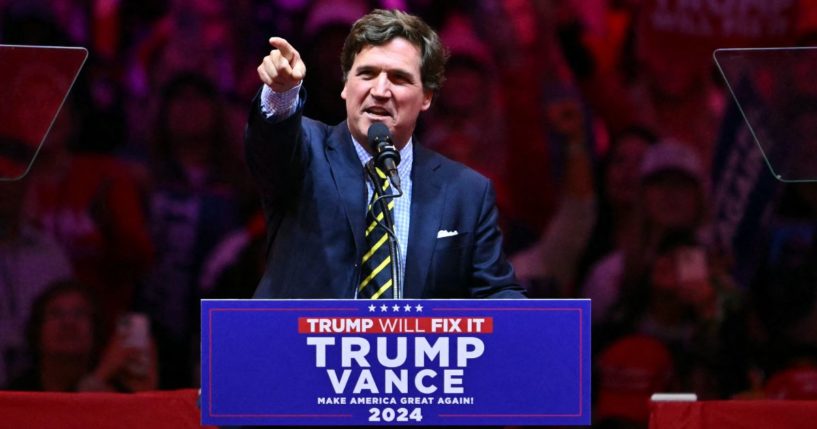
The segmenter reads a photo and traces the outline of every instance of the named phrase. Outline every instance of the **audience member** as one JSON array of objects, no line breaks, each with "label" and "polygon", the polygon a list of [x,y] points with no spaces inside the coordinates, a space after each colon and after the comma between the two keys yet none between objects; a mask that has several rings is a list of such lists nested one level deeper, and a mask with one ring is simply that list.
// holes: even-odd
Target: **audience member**
[{"label": "audience member", "polygon": [[817,355],[817,335],[814,328],[817,318],[817,228],[813,217],[817,210],[817,185],[810,183],[789,184],[772,222],[767,246],[757,250],[765,253],[750,289],[753,310],[759,322],[754,334],[755,352],[750,358],[768,374],[780,371],[799,361],[808,360]]},{"label": "audience member", "polygon": [[149,193],[149,220],[156,251],[156,259],[139,295],[139,308],[149,314],[153,320],[158,343],[163,387],[181,387],[191,385],[191,363],[199,352],[197,343],[200,275],[204,258],[226,233],[239,225],[242,198],[236,184],[242,177],[237,158],[231,151],[235,146],[225,132],[226,122],[220,97],[214,85],[204,76],[193,74],[183,74],[174,78],[165,89],[155,128],[150,169],[152,181]]},{"label": "audience member", "polygon": [[707,218],[706,182],[703,168],[696,153],[688,147],[669,141],[664,141],[648,149],[639,168],[640,181],[638,211],[634,214],[638,220],[636,238],[625,247],[616,249],[593,266],[582,288],[581,295],[593,299],[593,321],[599,322],[607,319],[611,307],[619,298],[622,285],[637,280],[654,255],[658,245],[667,235],[683,233],[693,236],[699,233]]},{"label": "audience member", "polygon": [[149,266],[152,256],[152,246],[146,223],[143,196],[135,179],[123,162],[110,153],[111,142],[81,141],[82,131],[77,125],[84,122],[77,101],[65,104],[44,144],[31,173],[31,187],[27,200],[27,214],[39,228],[54,237],[68,253],[77,279],[90,287],[101,302],[103,315],[108,327],[132,305],[135,287]]},{"label": "audience member", "polygon": [[657,138],[651,130],[642,126],[634,125],[628,127],[612,138],[610,146],[598,165],[596,200],[598,213],[594,227],[583,255],[578,265],[576,274],[578,284],[582,284],[587,274],[588,268],[613,251],[633,247],[638,231],[638,215],[640,180],[640,167],[644,154],[650,146],[656,143]]},{"label": "audience member", "polygon": [[597,215],[593,189],[593,174],[589,148],[585,138],[586,132],[580,101],[575,98],[559,101],[558,106],[549,106],[548,122],[558,139],[564,141],[563,153],[564,163],[564,189],[558,209],[550,223],[544,231],[539,241],[529,248],[513,256],[511,260],[518,277],[528,289],[529,297],[574,297],[574,279],[575,269],[582,251],[587,246],[591,231]]},{"label": "audience member", "polygon": [[219,90],[226,91],[234,88],[236,72],[236,60],[233,56],[240,51],[235,37],[236,33],[228,17],[227,3],[220,0],[173,0],[167,14],[157,23],[138,49],[138,61],[134,66],[139,68],[140,86],[145,90],[164,88],[177,74],[195,71],[207,77]]},{"label": "audience member", "polygon": [[440,32],[441,41],[449,51],[450,56],[446,66],[446,79],[438,97],[432,107],[433,113],[426,116],[422,125],[421,142],[454,160],[464,163],[492,180],[497,190],[497,198],[501,214],[508,202],[503,182],[505,176],[506,134],[502,103],[496,77],[496,69],[487,47],[477,36],[470,19],[463,15],[453,15],[446,22]]},{"label": "audience member", "polygon": [[742,346],[739,332],[733,332],[740,307],[739,294],[729,276],[707,250],[688,232],[667,234],[655,250],[640,278],[624,283],[618,300],[611,309],[609,318],[594,331],[594,343],[602,345],[622,336],[634,333],[650,335],[666,344],[672,352],[676,368],[681,378],[680,388],[697,393],[702,398],[717,398],[723,389],[735,389],[735,386],[723,386],[726,380],[730,383],[746,383],[743,366],[732,365],[732,358],[744,350],[730,350]]},{"label": "audience member", "polygon": [[765,387],[765,392],[768,398],[773,399],[804,400],[812,401],[817,399],[817,365],[812,358],[810,362],[803,362],[784,370],[774,374],[770,378]]},{"label": "audience member", "polygon": [[99,309],[88,288],[74,281],[60,281],[52,284],[40,295],[34,304],[26,330],[29,346],[34,356],[34,366],[30,371],[9,384],[9,390],[69,392],[74,391],[103,391],[132,392],[156,389],[157,383],[154,351],[149,344],[147,349],[129,346],[123,333],[116,334],[106,346],[105,341],[105,331]]},{"label": "audience member", "polygon": [[620,339],[600,352],[595,367],[595,396],[593,413],[594,427],[611,428],[646,429],[649,415],[649,403],[652,393],[673,391],[679,380],[675,370],[671,353],[661,341],[646,335],[634,334]]},{"label": "audience member", "polygon": [[544,122],[545,116],[543,98],[553,83],[570,83],[571,77],[557,46],[552,31],[552,17],[549,13],[549,3],[529,0],[505,0],[498,2],[481,2],[474,18],[478,29],[488,46],[497,69],[498,80],[501,84],[503,115],[506,121],[504,137],[507,168],[505,179],[509,203],[503,215],[506,219],[506,250],[510,253],[532,244],[548,224],[554,211],[560,192],[550,152],[551,147]]},{"label": "audience member", "polygon": [[12,182],[0,181],[0,386],[4,386],[10,379],[17,377],[30,362],[26,353],[24,328],[30,314],[32,305],[36,298],[51,282],[73,276],[71,266],[63,250],[52,238],[33,227],[23,214],[23,203],[30,180],[24,179]]}]

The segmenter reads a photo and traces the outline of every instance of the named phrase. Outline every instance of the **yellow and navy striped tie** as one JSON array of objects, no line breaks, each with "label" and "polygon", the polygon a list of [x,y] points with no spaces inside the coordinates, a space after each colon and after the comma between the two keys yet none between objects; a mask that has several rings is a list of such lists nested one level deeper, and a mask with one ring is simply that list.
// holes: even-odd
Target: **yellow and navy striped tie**
[{"label": "yellow and navy striped tie", "polygon": [[[371,203],[379,196],[392,194],[391,184],[386,175],[380,169],[369,165],[367,171],[373,180],[374,186],[373,197],[369,204],[367,209],[365,234],[367,249],[362,258],[361,282],[358,286],[358,297],[365,299],[385,299],[394,297],[394,282],[392,268],[393,263],[388,243],[389,237],[384,225],[392,229],[390,223],[393,218],[394,206],[394,198],[384,198],[373,204]],[[388,218],[384,213],[384,206],[388,211]]]}]

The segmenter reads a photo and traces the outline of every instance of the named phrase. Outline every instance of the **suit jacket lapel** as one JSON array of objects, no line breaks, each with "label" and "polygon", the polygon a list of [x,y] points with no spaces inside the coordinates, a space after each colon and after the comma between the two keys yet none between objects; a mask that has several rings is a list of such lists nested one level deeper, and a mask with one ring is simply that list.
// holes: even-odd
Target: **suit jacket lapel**
[{"label": "suit jacket lapel", "polygon": [[348,224],[356,246],[357,254],[361,254],[361,249],[365,248],[364,235],[366,189],[363,168],[355,151],[347,125],[345,121],[333,128],[328,140],[325,152],[332,176],[346,214]]},{"label": "suit jacket lapel", "polygon": [[441,224],[441,217],[445,199],[445,190],[438,169],[440,164],[431,151],[421,146],[415,140],[414,147],[414,164],[412,168],[412,186],[411,215],[405,270],[404,296],[408,298],[421,298],[426,285],[429,268],[436,241],[436,235]]}]

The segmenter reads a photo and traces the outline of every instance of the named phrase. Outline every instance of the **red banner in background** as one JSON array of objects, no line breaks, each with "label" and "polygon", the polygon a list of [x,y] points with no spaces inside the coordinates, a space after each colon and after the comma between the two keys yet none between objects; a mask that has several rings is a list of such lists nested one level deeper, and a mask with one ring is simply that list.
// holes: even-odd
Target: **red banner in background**
[{"label": "red banner in background", "polygon": [[711,56],[714,49],[721,48],[781,46],[792,44],[799,32],[798,11],[808,5],[802,5],[796,0],[644,0],[640,18],[637,36],[644,56],[671,56],[679,60],[676,65],[699,65],[712,66]]}]

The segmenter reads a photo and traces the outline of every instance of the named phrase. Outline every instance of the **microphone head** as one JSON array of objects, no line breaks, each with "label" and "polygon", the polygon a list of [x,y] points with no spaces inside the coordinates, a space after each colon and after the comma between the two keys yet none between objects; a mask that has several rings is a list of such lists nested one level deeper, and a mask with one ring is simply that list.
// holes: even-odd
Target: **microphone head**
[{"label": "microphone head", "polygon": [[384,165],[387,159],[391,160],[394,167],[400,163],[400,153],[392,142],[391,134],[387,126],[380,122],[374,122],[369,128],[367,134],[368,143],[375,158],[375,164],[382,169],[390,169]]},{"label": "microphone head", "polygon": [[374,163],[376,167],[388,174],[392,183],[399,192],[400,186],[400,179],[397,171],[397,167],[401,161],[401,157],[400,153],[392,142],[391,134],[387,126],[380,122],[375,122],[369,128],[367,134],[368,143],[374,156]]},{"label": "microphone head", "polygon": [[375,122],[368,128],[367,136],[368,144],[376,154],[378,151],[378,147],[381,143],[386,142],[391,143],[391,134],[387,126],[381,122]]}]

